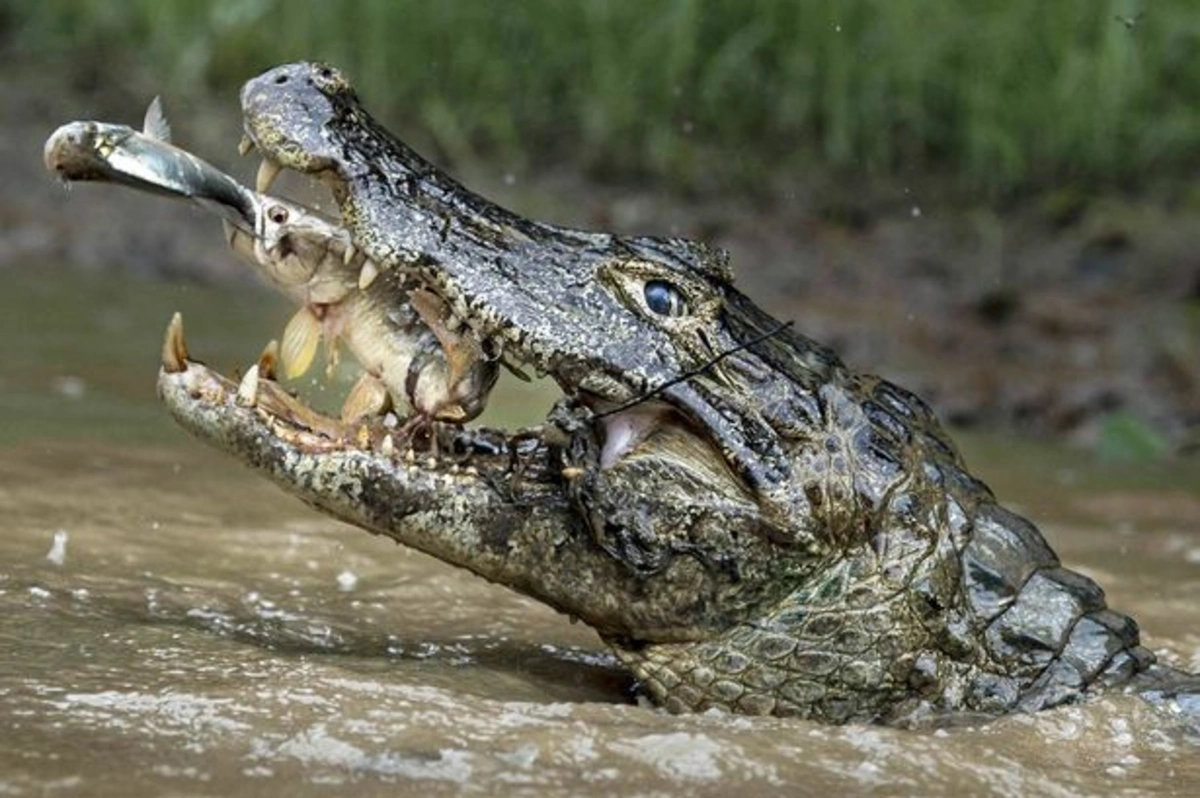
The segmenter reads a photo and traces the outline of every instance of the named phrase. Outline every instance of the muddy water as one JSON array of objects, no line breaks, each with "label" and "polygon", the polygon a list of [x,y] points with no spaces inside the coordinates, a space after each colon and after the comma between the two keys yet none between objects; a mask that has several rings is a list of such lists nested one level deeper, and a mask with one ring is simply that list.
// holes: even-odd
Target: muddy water
[{"label": "muddy water", "polygon": [[[1200,742],[1187,739],[1174,719],[1133,697],[1113,696],[1086,705],[961,728],[919,732],[716,715],[674,717],[631,701],[630,684],[591,632],[498,587],[320,516],[175,429],[153,399],[159,337],[171,310],[183,308],[194,355],[226,370],[248,362],[287,318],[287,309],[256,291],[220,292],[96,278],[66,280],[0,275],[0,672],[0,795],[136,795],[541,794],[936,794],[1059,795],[1200,793]],[[1062,556],[1106,585],[1111,603],[1139,617],[1151,647],[1172,663],[1200,670],[1200,470],[1195,463],[1137,467],[1094,463],[1078,453],[1011,441],[967,440],[966,455],[1004,498],[1040,521]]]}]

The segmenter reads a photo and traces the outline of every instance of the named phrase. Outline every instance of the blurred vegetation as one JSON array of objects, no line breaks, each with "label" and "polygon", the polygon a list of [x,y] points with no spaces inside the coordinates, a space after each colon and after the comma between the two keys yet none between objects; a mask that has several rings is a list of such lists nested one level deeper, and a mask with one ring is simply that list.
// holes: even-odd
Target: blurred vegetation
[{"label": "blurred vegetation", "polygon": [[808,0],[663,0],[656,2],[525,0],[521,2],[368,0],[352,3],[299,0],[127,0],[117,3],[8,0],[9,49],[47,59],[91,59],[84,68],[106,71],[131,63],[150,71],[172,95],[233,88],[274,63],[302,58],[330,60],[348,72],[375,113],[425,137],[451,159],[497,158],[516,166],[549,157],[582,165],[598,175],[653,178],[682,188],[762,184],[817,176],[874,180],[943,173],[966,192],[996,198],[1072,183],[1089,187],[1136,188],[1156,179],[1185,174],[1200,158],[1200,22],[1194,0],[983,0],[967,4],[932,0]]}]

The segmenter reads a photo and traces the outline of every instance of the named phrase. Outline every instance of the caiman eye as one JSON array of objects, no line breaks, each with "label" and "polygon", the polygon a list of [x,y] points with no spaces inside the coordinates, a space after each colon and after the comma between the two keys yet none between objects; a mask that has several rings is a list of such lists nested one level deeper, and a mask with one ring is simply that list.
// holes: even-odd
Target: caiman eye
[{"label": "caiman eye", "polygon": [[650,280],[645,283],[643,291],[646,303],[650,310],[657,314],[670,317],[678,317],[687,315],[688,309],[686,302],[676,287],[666,281],[658,280]]},{"label": "caiman eye", "polygon": [[287,222],[289,214],[287,209],[278,205],[269,207],[267,215],[269,219],[275,224],[282,225]]}]

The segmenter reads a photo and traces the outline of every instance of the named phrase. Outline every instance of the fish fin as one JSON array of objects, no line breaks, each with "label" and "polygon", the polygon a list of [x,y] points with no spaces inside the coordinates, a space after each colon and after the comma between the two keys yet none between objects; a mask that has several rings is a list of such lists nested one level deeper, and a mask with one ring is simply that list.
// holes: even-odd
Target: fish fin
[{"label": "fish fin", "polygon": [[318,344],[322,336],[322,328],[321,323],[306,306],[300,308],[285,327],[280,348],[280,358],[285,376],[289,379],[293,379],[306,373],[314,360]]},{"label": "fish fin", "polygon": [[343,423],[351,424],[382,415],[391,405],[391,398],[386,386],[381,379],[365,371],[349,392],[340,412],[340,417]]},{"label": "fish fin", "polygon": [[143,126],[143,132],[147,137],[170,144],[172,135],[171,128],[163,110],[160,96],[155,96],[149,105],[145,114]]}]

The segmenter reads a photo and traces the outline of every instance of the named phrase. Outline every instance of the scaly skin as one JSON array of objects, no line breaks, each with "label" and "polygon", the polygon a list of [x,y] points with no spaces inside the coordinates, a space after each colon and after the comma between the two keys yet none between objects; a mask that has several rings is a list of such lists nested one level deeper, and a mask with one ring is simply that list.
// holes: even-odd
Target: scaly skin
[{"label": "scaly skin", "polygon": [[371,119],[342,75],[329,66],[303,63],[280,66],[249,82],[241,93],[247,132],[267,159],[327,181],[356,244],[374,261],[422,284],[495,351],[551,375],[567,394],[540,432],[519,439],[486,433],[499,451],[524,451],[534,461],[463,453],[474,474],[400,456],[374,436],[350,447],[310,433],[274,400],[242,408],[212,376],[168,344],[159,392],[180,422],[321,509],[540,599],[594,627],[658,701],[675,712],[719,708],[843,721],[911,722],[949,712],[999,713],[1053,706],[1159,669],[1139,642],[1136,623],[1106,607],[1102,590],[1088,578],[1064,568],[1033,525],[998,505],[987,487],[971,476],[943,430],[921,400],[886,381],[850,371],[827,349],[781,326],[734,288],[723,255],[681,239],[629,238],[567,229],[525,220],[471,193],[425,162]]}]

